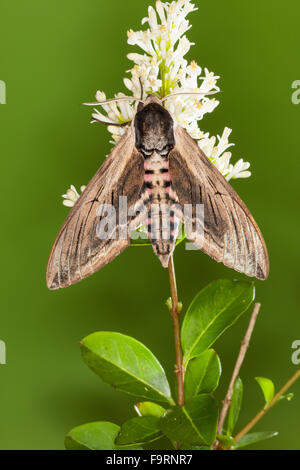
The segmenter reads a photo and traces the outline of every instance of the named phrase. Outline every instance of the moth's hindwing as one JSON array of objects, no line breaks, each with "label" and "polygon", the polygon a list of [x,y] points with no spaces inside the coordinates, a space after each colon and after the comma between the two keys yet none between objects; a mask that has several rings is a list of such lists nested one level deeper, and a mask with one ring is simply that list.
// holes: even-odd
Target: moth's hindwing
[{"label": "moth's hindwing", "polygon": [[[175,131],[175,146],[169,155],[170,175],[172,184],[182,207],[187,204],[192,205],[193,209],[190,213],[184,210],[185,224],[188,239],[203,251],[217,261],[249,276],[254,276],[260,279],[267,279],[269,272],[269,260],[266,246],[261,233],[249,210],[227,181],[210,161],[195,142],[185,130],[178,126]],[[195,206],[202,203],[204,207],[204,227],[202,221],[196,220]],[[197,233],[197,223],[202,230]]]},{"label": "moth's hindwing", "polygon": [[[135,146],[135,134],[132,125],[120,140],[88,185],[70,212],[61,230],[58,235],[51,252],[48,264],[46,278],[49,289],[55,289],[71,285],[89,276],[111,261],[130,244],[129,229],[133,229],[142,221],[133,216],[125,221],[119,220],[119,196],[127,196],[127,207],[134,206],[139,199],[144,181],[144,158],[137,150]],[[100,210],[106,203],[116,210],[112,212],[112,217],[116,216],[116,222],[108,220],[108,225],[112,229],[103,240],[97,234],[97,226],[102,215]],[[123,230],[123,237],[118,235]]]}]

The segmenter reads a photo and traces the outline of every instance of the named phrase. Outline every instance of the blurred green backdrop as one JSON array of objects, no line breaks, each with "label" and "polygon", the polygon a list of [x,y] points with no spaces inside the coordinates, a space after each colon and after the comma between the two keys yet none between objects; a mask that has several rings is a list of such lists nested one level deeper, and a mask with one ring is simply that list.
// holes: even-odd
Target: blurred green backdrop
[{"label": "blurred green backdrop", "polygon": [[[0,365],[0,449],[63,449],[64,434],[74,426],[93,420],[110,420],[119,424],[133,414],[132,399],[112,390],[98,379],[81,361],[78,340],[95,330],[114,330],[133,336],[142,341],[157,355],[172,377],[174,360],[171,322],[164,303],[169,294],[167,275],[149,248],[130,248],[112,263],[88,280],[62,291],[48,292],[45,285],[45,268],[51,246],[68,210],[62,206],[60,196],[70,184],[81,185],[88,181],[110,150],[109,135],[103,126],[89,124],[91,110],[80,105],[85,100],[91,100],[98,89],[105,90],[108,97],[124,89],[122,78],[131,64],[125,57],[131,49],[126,42],[126,29],[139,29],[151,0],[134,0],[111,2],[100,0],[31,0],[15,2],[0,0],[0,78],[7,84],[7,105],[0,105],[0,136],[2,211],[2,279],[0,337],[7,344],[7,365]],[[267,241],[271,262],[271,274],[266,282],[257,282],[257,298],[263,305],[250,349],[241,373],[246,389],[240,427],[264,404],[253,376],[269,376],[279,388],[297,368],[291,362],[291,343],[300,337],[299,298],[299,137],[300,107],[291,103],[291,82],[300,78],[299,59],[299,22],[300,6],[298,0],[251,1],[201,2],[196,0],[199,11],[190,16],[193,26],[188,36],[196,44],[188,56],[221,76],[221,104],[214,113],[205,117],[202,127],[213,134],[221,133],[225,125],[233,128],[234,160],[242,157],[250,161],[253,175],[249,180],[234,181],[234,186],[251,209]],[[243,277],[211,260],[200,252],[186,252],[183,245],[177,249],[175,257],[180,298],[187,305],[199,289],[214,279]],[[280,436],[255,448],[299,449],[300,382],[292,388],[296,395],[292,402],[279,403],[257,426],[256,430],[278,430]],[[223,376],[217,396],[222,399],[249,317],[249,313],[215,345],[223,363]]]}]

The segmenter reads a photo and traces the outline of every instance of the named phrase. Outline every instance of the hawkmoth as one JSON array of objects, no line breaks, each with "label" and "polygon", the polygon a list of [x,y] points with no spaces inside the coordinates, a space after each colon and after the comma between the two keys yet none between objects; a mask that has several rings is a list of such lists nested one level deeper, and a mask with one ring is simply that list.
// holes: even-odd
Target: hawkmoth
[{"label": "hawkmoth", "polygon": [[[215,260],[237,271],[259,279],[266,279],[269,272],[269,263],[267,249],[261,233],[249,210],[231,186],[206,156],[186,130],[176,123],[159,98],[149,94],[145,101],[140,103],[135,117],[120,140],[90,182],[70,212],[57,237],[51,252],[47,269],[47,284],[50,289],[66,287],[88,277],[111,261],[130,245],[130,232],[142,223],[146,225],[153,248],[163,266],[167,267],[175,245],[179,221],[184,223],[188,240]],[[104,216],[99,207],[113,207],[115,215],[119,213],[120,200],[125,197],[134,211],[126,218],[116,215],[116,225],[112,224],[108,236],[104,238],[99,236],[99,224]],[[204,208],[204,218],[198,217],[196,209],[199,204]],[[184,206],[190,209],[184,212]]]}]

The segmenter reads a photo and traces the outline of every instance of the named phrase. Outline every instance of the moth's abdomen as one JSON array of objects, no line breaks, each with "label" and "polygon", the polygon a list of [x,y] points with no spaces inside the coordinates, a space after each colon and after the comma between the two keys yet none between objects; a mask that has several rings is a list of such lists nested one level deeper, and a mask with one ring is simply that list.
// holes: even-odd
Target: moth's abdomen
[{"label": "moth's abdomen", "polygon": [[163,266],[167,268],[170,255],[172,254],[178,233],[180,209],[177,196],[172,187],[170,179],[168,158],[154,151],[151,156],[145,159],[145,180],[144,187],[150,201],[149,209],[146,222],[149,239],[151,240],[154,251],[159,258]]}]

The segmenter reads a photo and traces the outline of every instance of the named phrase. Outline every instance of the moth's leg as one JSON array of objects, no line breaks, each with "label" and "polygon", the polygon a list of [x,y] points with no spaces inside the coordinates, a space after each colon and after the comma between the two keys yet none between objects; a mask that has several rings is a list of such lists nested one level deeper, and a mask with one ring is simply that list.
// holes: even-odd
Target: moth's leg
[{"label": "moth's leg", "polygon": [[142,82],[140,77],[139,76],[139,80],[141,91],[141,96],[140,99],[142,100],[138,103],[137,112],[139,112],[143,109],[144,103],[142,102],[141,101],[143,101],[144,90]]}]

